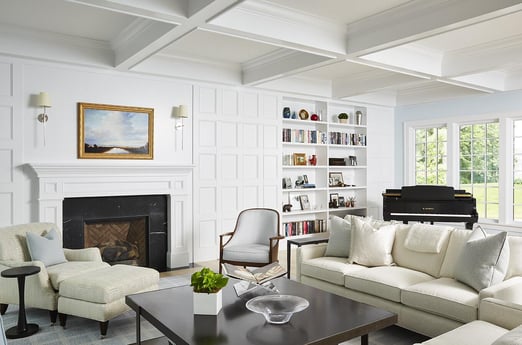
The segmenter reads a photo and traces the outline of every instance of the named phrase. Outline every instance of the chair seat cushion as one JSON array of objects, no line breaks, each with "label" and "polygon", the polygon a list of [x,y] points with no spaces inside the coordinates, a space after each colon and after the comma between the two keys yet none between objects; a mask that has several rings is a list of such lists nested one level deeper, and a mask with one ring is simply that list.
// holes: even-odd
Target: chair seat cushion
[{"label": "chair seat cushion", "polygon": [[458,321],[466,323],[477,319],[479,298],[478,293],[472,288],[451,278],[441,278],[417,284],[404,288],[401,294],[401,302],[405,305]]},{"label": "chair seat cushion", "polygon": [[420,272],[406,268],[394,266],[382,266],[369,268],[352,272],[345,277],[345,285],[349,288],[396,302],[401,302],[401,290],[406,287],[422,282],[433,280],[434,278],[426,273]]},{"label": "chair seat cushion", "polygon": [[256,263],[264,262],[269,263],[269,246],[260,244],[244,244],[242,245],[230,245],[226,246],[223,250],[223,259],[229,261],[249,262]]},{"label": "chair seat cushion", "polygon": [[67,279],[75,276],[84,274],[88,272],[105,268],[109,267],[109,264],[104,262],[80,261],[71,261],[64,263],[55,265],[47,267],[47,271],[52,285],[55,290],[59,290],[60,285],[63,281]]}]

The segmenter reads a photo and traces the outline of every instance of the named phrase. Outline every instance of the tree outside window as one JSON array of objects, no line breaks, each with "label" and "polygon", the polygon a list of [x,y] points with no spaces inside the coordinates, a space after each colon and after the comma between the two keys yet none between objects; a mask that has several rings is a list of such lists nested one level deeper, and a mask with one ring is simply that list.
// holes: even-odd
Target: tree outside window
[{"label": "tree outside window", "polygon": [[477,201],[477,210],[480,217],[498,221],[499,215],[499,170],[498,166],[499,162],[499,126],[498,122],[489,122],[487,123],[479,123],[460,126],[459,137],[459,147],[460,153],[459,158],[460,188],[472,193]]},{"label": "tree outside window", "polygon": [[513,121],[513,221],[522,221],[522,120]]},{"label": "tree outside window", "polygon": [[415,130],[415,184],[441,185],[445,185],[447,180],[447,129],[444,125],[443,127],[419,128]]}]

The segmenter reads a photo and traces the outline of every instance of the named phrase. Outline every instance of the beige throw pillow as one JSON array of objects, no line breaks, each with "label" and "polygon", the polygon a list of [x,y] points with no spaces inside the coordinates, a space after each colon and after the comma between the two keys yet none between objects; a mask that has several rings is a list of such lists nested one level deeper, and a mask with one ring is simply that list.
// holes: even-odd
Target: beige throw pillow
[{"label": "beige throw pillow", "polygon": [[393,258],[391,253],[393,246],[397,224],[388,224],[377,227],[372,223],[353,217],[352,220],[352,233],[349,263],[355,263],[367,266],[384,266],[393,264]]}]

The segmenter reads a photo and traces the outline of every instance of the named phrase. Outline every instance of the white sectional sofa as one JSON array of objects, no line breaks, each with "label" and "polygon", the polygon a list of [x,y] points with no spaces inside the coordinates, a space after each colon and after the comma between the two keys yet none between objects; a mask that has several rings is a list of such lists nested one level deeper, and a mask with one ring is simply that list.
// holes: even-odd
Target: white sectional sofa
[{"label": "white sectional sofa", "polygon": [[485,321],[493,321],[501,329],[508,330],[522,324],[522,237],[507,236],[503,233],[483,237],[478,229],[474,231],[434,225],[390,223],[352,216],[344,218],[332,217],[330,227],[331,237],[328,243],[298,247],[296,269],[297,279],[306,284],[355,300],[373,305],[398,314],[398,325],[430,337],[434,337],[481,318]]}]

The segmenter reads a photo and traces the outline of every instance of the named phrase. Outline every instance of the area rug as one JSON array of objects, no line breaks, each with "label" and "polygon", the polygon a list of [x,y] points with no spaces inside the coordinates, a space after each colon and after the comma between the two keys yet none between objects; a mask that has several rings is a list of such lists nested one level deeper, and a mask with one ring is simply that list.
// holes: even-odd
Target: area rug
[{"label": "area rug", "polygon": [[[12,340],[8,340],[8,345],[92,345],[96,344],[107,345],[126,345],[135,343],[135,311],[129,311],[115,318],[110,321],[107,336],[102,339],[99,332],[99,324],[95,321],[77,317],[69,316],[67,320],[67,325],[65,329],[58,324],[51,326],[48,311],[31,308],[27,308],[27,319],[29,323],[37,323],[40,327],[39,332],[27,338]],[[370,345],[409,345],[429,339],[413,332],[393,326],[370,334],[369,339]],[[161,278],[159,284],[159,289],[190,285],[190,275],[184,275]],[[18,310],[17,305],[10,305],[8,310],[3,317],[5,327],[9,328],[17,324]],[[163,335],[146,321],[142,319],[142,339],[145,340],[159,337]],[[357,338],[341,344],[344,345],[359,345],[361,339]]]}]

